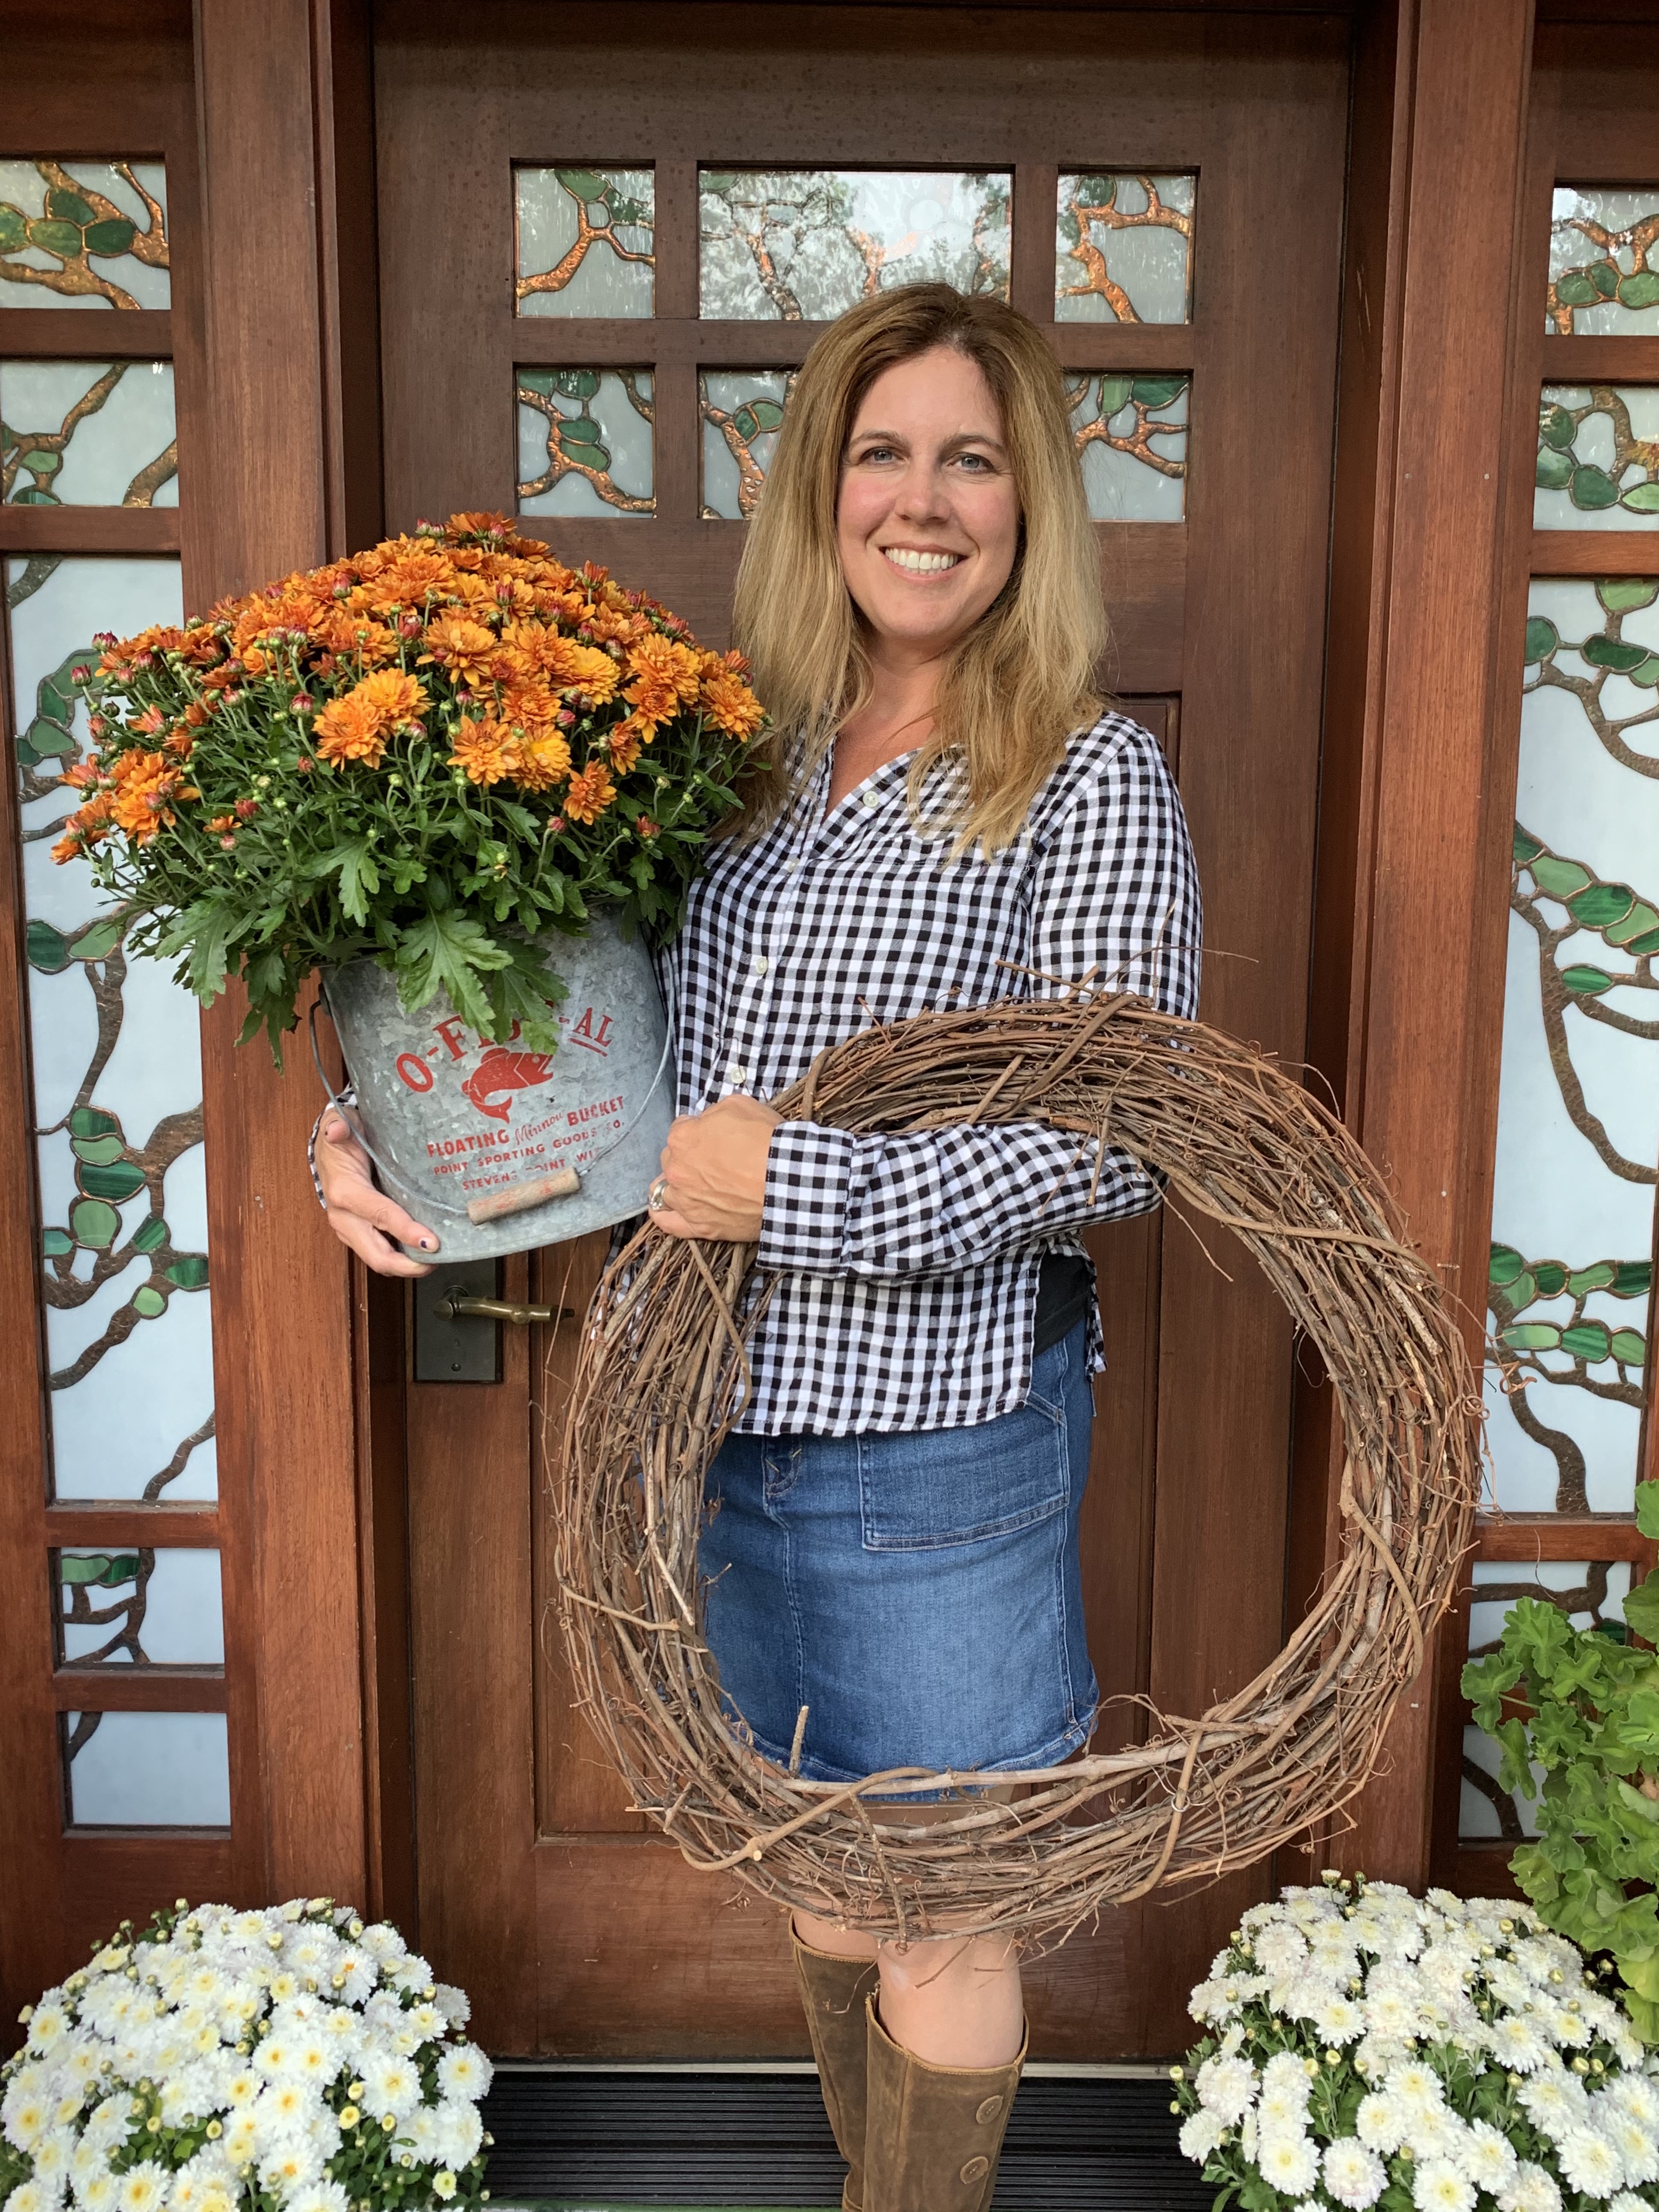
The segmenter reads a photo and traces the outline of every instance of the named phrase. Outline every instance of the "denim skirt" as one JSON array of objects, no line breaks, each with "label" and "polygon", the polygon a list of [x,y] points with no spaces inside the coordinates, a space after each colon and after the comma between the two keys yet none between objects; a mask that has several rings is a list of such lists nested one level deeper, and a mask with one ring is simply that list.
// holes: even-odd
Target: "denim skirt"
[{"label": "denim skirt", "polygon": [[1077,1529],[1088,1465],[1093,1401],[1082,1323],[1035,1359],[1027,1404],[982,1425],[901,1434],[731,1436],[709,1467],[700,1559],[708,1640],[728,1704],[766,1759],[787,1765],[801,1707],[808,1708],[799,1771],[809,1779],[841,1782],[900,1765],[991,1771],[1056,1763],[1087,1741],[1098,1696],[1084,1634]]}]

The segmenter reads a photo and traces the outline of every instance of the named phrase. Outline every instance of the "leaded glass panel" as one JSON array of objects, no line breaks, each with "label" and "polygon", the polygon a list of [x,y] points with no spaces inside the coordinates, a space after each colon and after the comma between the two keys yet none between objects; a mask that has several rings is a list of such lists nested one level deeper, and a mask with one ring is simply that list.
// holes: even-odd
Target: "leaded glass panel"
[{"label": "leaded glass panel", "polygon": [[1659,186],[1629,189],[1582,185],[1556,187],[1553,198],[1546,328],[1553,334],[1601,335],[1654,333],[1659,325]]},{"label": "leaded glass panel", "polygon": [[1517,796],[1488,1303],[1498,1351],[1488,1366],[1489,1437],[1498,1506],[1516,1510],[1631,1510],[1648,1363],[1649,1303],[1659,1158],[1659,579],[1537,580],[1531,587]]},{"label": "leaded glass panel", "polygon": [[1196,178],[1191,173],[1081,173],[1063,174],[1060,179],[1056,222],[1055,319],[1182,324],[1190,321]]},{"label": "leaded glass panel", "polygon": [[1101,520],[1179,520],[1184,519],[1189,378],[1182,374],[1131,376],[1108,374],[1067,379],[1071,417],[1091,514]]},{"label": "leaded glass panel", "polygon": [[[1523,1596],[1554,1603],[1581,1632],[1597,1628],[1624,1642],[1623,1601],[1630,1588],[1631,1571],[1627,1563],[1549,1561],[1528,1566],[1514,1563],[1478,1562],[1471,1569],[1473,1592],[1469,1623],[1469,1656],[1480,1658],[1496,1646],[1507,1610]],[[1504,1792],[1498,1784],[1501,1751],[1495,1741],[1471,1723],[1465,1726],[1459,1832],[1462,1840],[1501,1839],[1516,1844],[1537,1832],[1537,1799]],[[1534,1779],[1541,1781],[1543,1771],[1534,1767]]]},{"label": "leaded glass panel", "polygon": [[63,1717],[64,1760],[70,1821],[75,1826],[223,1828],[229,1826],[230,1808],[227,1723],[223,1713],[106,1711],[65,1714]]},{"label": "leaded glass panel", "polygon": [[165,308],[170,305],[169,249],[166,229],[166,187],[163,165],[137,161],[88,162],[0,158],[0,307]]},{"label": "leaded glass panel", "polygon": [[517,487],[520,512],[572,516],[650,515],[654,513],[653,378],[647,371],[532,368],[516,371],[520,480]]},{"label": "leaded glass panel", "polygon": [[219,1553],[208,1547],[143,1547],[108,1551],[64,1549],[50,1555],[59,1663],[222,1664],[224,1656],[221,1568]]},{"label": "leaded glass panel", "polygon": [[828,320],[888,286],[926,280],[946,282],[965,294],[1007,296],[1012,176],[1007,173],[706,169],[700,173],[700,306],[702,317],[720,319]]},{"label": "leaded glass panel", "polygon": [[1599,386],[1545,386],[1541,395],[1534,521],[1540,529],[1659,529],[1659,387]]},{"label": "leaded glass panel", "polygon": [[20,505],[174,507],[178,502],[173,368],[169,362],[101,363],[0,360],[0,499]]},{"label": "leaded glass panel", "polygon": [[790,370],[703,371],[698,382],[702,422],[702,514],[705,519],[746,520],[753,511],[775,445],[796,371]]},{"label": "leaded glass panel", "polygon": [[179,565],[166,560],[44,556],[6,564],[21,819],[37,1169],[44,1230],[42,1261],[54,1491],[58,1498],[204,1498],[216,1493],[198,1006],[157,962],[125,958],[123,909],[98,893],[84,860],[56,866],[51,848],[74,799],[59,781],[88,744],[85,706],[73,695],[72,670],[90,657],[92,634],[106,629],[124,635],[182,618]]},{"label": "leaded glass panel", "polygon": [[522,315],[635,319],[652,317],[654,300],[654,174],[651,168],[526,167],[515,170],[516,307]]}]

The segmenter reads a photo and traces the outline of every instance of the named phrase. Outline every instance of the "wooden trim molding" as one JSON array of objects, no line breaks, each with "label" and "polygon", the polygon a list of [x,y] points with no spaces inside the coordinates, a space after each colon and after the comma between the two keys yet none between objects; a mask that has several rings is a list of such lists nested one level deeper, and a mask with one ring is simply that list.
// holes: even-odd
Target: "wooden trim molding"
[{"label": "wooden trim molding", "polygon": [[180,516],[177,507],[37,506],[0,503],[0,551],[13,554],[56,553],[177,556],[180,547]]},{"label": "wooden trim molding", "polygon": [[166,309],[84,309],[41,308],[0,308],[0,359],[172,360],[174,353],[173,312]]}]

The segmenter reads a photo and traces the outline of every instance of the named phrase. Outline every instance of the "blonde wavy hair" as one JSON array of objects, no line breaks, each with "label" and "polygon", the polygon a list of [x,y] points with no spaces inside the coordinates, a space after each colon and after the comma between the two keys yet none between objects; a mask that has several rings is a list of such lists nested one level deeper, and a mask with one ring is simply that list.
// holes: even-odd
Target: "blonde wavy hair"
[{"label": "blonde wavy hair", "polygon": [[1100,711],[1096,671],[1109,642],[1098,557],[1057,362],[1035,324],[1006,303],[929,282],[881,292],[844,314],[814,344],[797,379],[741,560],[735,592],[734,633],[774,726],[745,787],[744,830],[756,831],[777,817],[800,775],[811,773],[842,722],[869,698],[870,674],[860,618],[839,568],[836,516],[843,458],[861,400],[884,371],[938,347],[951,347],[977,363],[998,404],[1023,520],[1014,567],[1002,592],[956,648],[936,691],[932,728],[910,769],[907,790],[913,816],[921,820],[921,791],[930,771],[943,759],[961,763],[954,799],[937,826],[956,830],[959,852],[977,842],[994,851],[1014,841],[1039,787],[1063,757],[1066,736]]}]

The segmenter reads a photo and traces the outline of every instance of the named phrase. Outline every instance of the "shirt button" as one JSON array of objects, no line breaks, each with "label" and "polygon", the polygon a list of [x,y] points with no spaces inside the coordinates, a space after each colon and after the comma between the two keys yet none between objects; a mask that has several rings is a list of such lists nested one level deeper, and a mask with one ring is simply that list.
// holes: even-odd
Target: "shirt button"
[{"label": "shirt button", "polygon": [[752,973],[757,976],[763,976],[769,972],[769,962],[766,956],[757,954],[752,961]]},{"label": "shirt button", "polygon": [[865,809],[872,811],[880,805],[879,795],[872,790],[866,790],[862,795],[860,803]]},{"label": "shirt button", "polygon": [[749,1071],[740,1061],[733,1060],[727,1064],[726,1071],[726,1080],[732,1085],[741,1085],[748,1081]]}]

